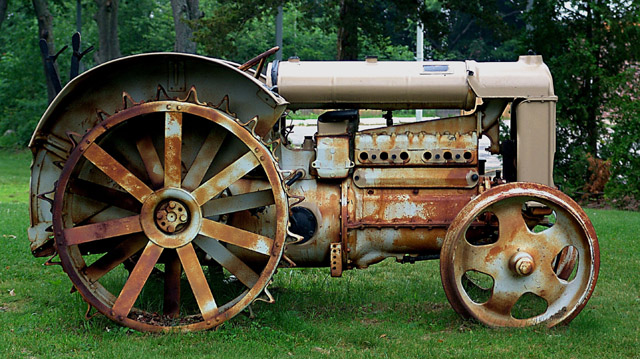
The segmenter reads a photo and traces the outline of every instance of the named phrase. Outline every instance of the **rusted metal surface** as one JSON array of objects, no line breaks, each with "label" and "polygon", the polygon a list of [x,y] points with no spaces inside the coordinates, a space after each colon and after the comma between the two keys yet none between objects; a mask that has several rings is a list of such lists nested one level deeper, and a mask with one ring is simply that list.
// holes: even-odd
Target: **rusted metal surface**
[{"label": "rusted metal surface", "polygon": [[477,185],[479,178],[476,168],[414,168],[409,171],[400,171],[394,168],[359,168],[354,171],[354,181],[355,185],[361,188],[469,188],[473,188]]},{"label": "rusted metal surface", "polygon": [[259,163],[258,159],[253,152],[247,152],[246,154],[203,184],[192,192],[197,202],[202,205],[215,197],[240,178],[255,168]]},{"label": "rusted metal surface", "polygon": [[186,174],[182,184],[183,188],[190,190],[194,190],[199,186],[206,174],[207,169],[210,167],[211,163],[216,156],[224,140],[226,133],[224,132],[212,130],[199,150],[197,156]]},{"label": "rusted metal surface", "polygon": [[163,314],[168,317],[173,318],[178,318],[180,313],[181,292],[180,294],[181,283],[182,267],[181,261],[177,254],[169,251],[165,254],[166,256],[164,283],[164,291]]},{"label": "rusted metal surface", "polygon": [[139,214],[134,216],[119,219],[69,228],[64,230],[65,245],[75,245],[92,241],[126,235],[141,232],[142,228],[140,224],[140,218]]},{"label": "rusted metal surface", "polygon": [[110,314],[121,321],[127,317],[147,280],[164,249],[164,248],[149,242],[136,264],[127,281],[113,304]]},{"label": "rusted metal surface", "polygon": [[[166,112],[165,115],[166,119],[165,126],[164,177],[164,187],[173,187],[180,188],[181,186],[182,168],[181,148],[182,138],[182,114],[179,112]],[[176,105],[177,109],[179,110],[180,105]],[[171,104],[166,106],[170,109]]]},{"label": "rusted metal surface", "polygon": [[439,190],[413,189],[361,189],[355,186],[351,185],[348,192],[347,219],[347,228],[372,227],[389,227],[393,228],[410,227],[447,226],[472,197],[476,195],[475,189],[467,190],[443,189]]},{"label": "rusted metal surface", "polygon": [[478,137],[476,132],[465,133],[449,132],[456,129],[452,128],[442,133],[413,132],[397,133],[361,133],[355,136],[355,155],[359,165],[368,166],[386,166],[409,165],[413,166],[440,165],[473,165],[477,163],[477,149]]},{"label": "rusted metal surface", "polygon": [[193,241],[217,262],[234,275],[247,287],[251,288],[256,284],[259,279],[259,275],[231,252],[217,240],[208,240],[203,237],[198,237]]},{"label": "rusted metal surface", "polygon": [[[286,249],[287,256],[291,258],[298,267],[309,267],[328,266],[330,259],[330,243],[340,243],[342,225],[347,223],[341,220],[341,211],[347,207],[341,207],[341,192],[339,187],[331,183],[324,183],[314,180],[299,180],[291,186],[289,193],[292,197],[299,196],[304,196],[305,200],[298,205],[312,211],[317,221],[317,227],[313,236],[310,240],[300,244],[289,244]],[[230,218],[230,224],[248,231],[261,233],[268,238],[272,236],[270,223],[277,219],[271,206],[266,206],[259,212],[243,211],[234,213]],[[265,185],[257,181],[240,181],[229,188],[234,197],[244,197],[246,193],[258,193]],[[234,254],[243,259],[249,261],[251,253],[236,251],[232,248]],[[224,197],[219,200],[226,200]],[[217,199],[210,202],[219,201]]]},{"label": "rusted metal surface", "polygon": [[247,249],[248,249],[261,254],[268,255],[271,253],[273,246],[273,240],[267,237],[225,225],[211,220],[205,219],[201,230],[201,234],[211,238],[215,238],[224,242]]},{"label": "rusted metal surface", "polygon": [[319,178],[338,179],[347,177],[350,169],[354,167],[354,163],[350,157],[349,137],[345,135],[343,136],[317,136],[317,142],[316,159],[310,164],[317,172]]},{"label": "rusted metal surface", "polygon": [[331,243],[331,256],[330,271],[332,277],[339,277],[342,275],[343,267],[343,263],[342,247],[340,243]]},{"label": "rusted metal surface", "polygon": [[457,214],[476,193],[476,189],[435,189],[361,188],[350,184],[346,186],[347,193],[345,219],[345,241],[348,268],[365,268],[388,257],[400,259],[405,255],[437,254],[441,248],[446,230]]},{"label": "rusted metal surface", "polygon": [[83,272],[89,282],[94,282],[98,280],[122,263],[144,248],[148,244],[148,240],[144,235],[133,236],[130,240],[125,241],[114,247],[104,255],[83,270]]},{"label": "rusted metal surface", "polygon": [[268,50],[239,66],[238,69],[241,71],[246,71],[257,64],[258,66],[253,77],[258,78],[260,75],[263,67],[267,58],[272,55],[276,53],[280,48],[277,46]]},{"label": "rusted metal surface", "polygon": [[[147,104],[138,104],[111,117],[85,135],[82,142],[72,152],[63,170],[54,201],[53,222],[59,254],[66,271],[84,298],[99,311],[120,323],[139,330],[158,331],[178,329],[191,330],[210,328],[218,325],[236,314],[257,298],[265,288],[278,263],[283,250],[287,224],[287,200],[282,185],[282,180],[268,149],[233,119],[213,109],[189,103],[161,101]],[[216,207],[213,199],[257,166],[265,173],[266,187],[256,193],[244,193],[250,199],[260,199],[256,205],[273,207],[274,218],[272,236],[268,237],[202,217],[203,205],[213,201],[216,212],[222,214],[238,210],[238,206]],[[125,168],[134,156],[119,156],[121,162],[96,142],[113,128],[120,128],[147,115],[162,114],[164,153],[164,168],[159,172],[157,160],[149,156],[140,162],[148,175],[142,179]],[[117,184],[142,205],[139,209],[128,201],[127,210],[94,205],[96,211],[80,224],[71,218],[86,218],[87,214],[79,214],[75,204],[87,203],[85,198],[100,202],[101,196],[92,196],[90,191],[70,190],[80,174],[101,182],[90,165]],[[218,303],[207,281],[193,243],[196,238],[197,250],[203,249],[215,263],[227,269],[247,287],[234,298]],[[221,144],[213,145],[213,141],[223,141],[227,137],[235,137],[245,144],[245,154],[209,178],[203,174],[212,162],[206,155],[215,155]],[[159,263],[164,263],[164,291],[161,295],[162,308],[155,312],[147,312],[133,306],[148,281],[155,280],[151,274]],[[184,132],[183,113],[210,123],[226,133],[205,138],[197,151],[184,152],[185,141],[200,138]],[[120,292],[109,294],[99,281],[123,263],[131,260],[135,263]],[[197,312],[180,312],[180,274],[183,270],[198,305]],[[251,267],[230,252],[225,246],[245,248],[263,257],[262,265]],[[189,177],[192,189],[183,188],[183,152],[195,168]],[[88,267],[84,261],[83,251],[106,253]],[[155,143],[142,137],[133,148],[155,151]],[[99,188],[104,185],[80,178],[88,188]],[[158,184],[149,171],[162,176],[162,188],[154,189]],[[240,199],[242,210],[256,208]],[[136,210],[138,214],[121,216]]]},{"label": "rusted metal surface", "polygon": [[[470,316],[490,326],[525,326],[543,324],[549,327],[570,321],[581,311],[594,290],[599,270],[599,248],[594,228],[586,215],[574,201],[559,191],[539,184],[525,183],[511,183],[493,188],[477,197],[462,209],[450,227],[441,252],[441,270],[444,289],[454,309],[464,316]],[[552,209],[556,217],[556,222],[552,227],[541,232],[533,232],[526,224],[522,214],[522,207],[529,201],[536,201]],[[494,283],[488,299],[481,303],[473,301],[463,286],[462,279],[468,271],[481,272],[493,278]],[[468,237],[467,232],[474,224],[477,216],[487,211],[497,216],[499,237],[492,243],[484,244],[481,238]],[[545,300],[548,306],[542,313],[526,318],[515,318],[512,313],[514,306],[525,293],[532,293]],[[559,260],[569,264],[565,259],[561,259],[563,250],[569,247],[577,252],[577,259],[573,259],[575,277],[570,279],[564,270],[553,266]]]},{"label": "rusted metal surface", "polygon": [[[46,111],[33,134],[30,144],[34,157],[32,172],[30,209],[31,225],[29,237],[32,242],[32,250],[35,255],[44,256],[51,251],[44,252],[39,249],[52,248],[53,240],[51,207],[48,200],[37,197],[43,193],[52,191],[61,174],[61,169],[74,147],[71,133],[84,134],[106,118],[123,109],[123,90],[138,102],[182,98],[192,101],[199,96],[204,102],[204,106],[215,107],[232,114],[243,123],[254,117],[260,118],[254,132],[261,136],[266,135],[285,109],[286,101],[267,90],[261,82],[224,61],[186,54],[157,53],[132,56],[98,66],[73,79],[56,98]],[[164,176],[160,161],[146,158],[143,163],[149,167],[145,172],[153,179],[148,185],[153,189],[161,188]],[[157,157],[156,151],[163,149],[157,143],[151,151],[149,139],[139,136],[139,152],[144,156]],[[197,88],[199,93],[195,96],[191,88]],[[189,87],[185,82],[189,78]],[[75,142],[82,136],[76,136]]]},{"label": "rusted metal surface", "polygon": [[209,321],[220,312],[214,299],[195,251],[191,243],[186,245],[178,248],[176,250],[181,262],[183,263],[183,268],[190,284],[203,317],[204,321]]},{"label": "rusted metal surface", "polygon": [[150,136],[142,136],[136,143],[137,148],[143,162],[149,178],[154,189],[161,188],[164,183],[164,170]]},{"label": "rusted metal surface", "polygon": [[90,144],[85,150],[83,155],[110,178],[121,186],[126,191],[142,203],[152,192],[151,189],[137,177],[96,144]]}]

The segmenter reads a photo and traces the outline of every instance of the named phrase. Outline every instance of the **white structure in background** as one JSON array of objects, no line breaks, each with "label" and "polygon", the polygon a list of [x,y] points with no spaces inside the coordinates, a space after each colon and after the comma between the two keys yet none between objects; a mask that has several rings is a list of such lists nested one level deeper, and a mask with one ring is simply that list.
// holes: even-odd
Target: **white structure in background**
[{"label": "white structure in background", "polygon": [[[416,59],[419,63],[424,61],[424,57],[423,48],[424,50],[423,39],[424,31],[422,22],[417,25],[417,32],[416,55]],[[418,109],[420,110],[416,110],[416,121],[422,121],[422,116],[423,112],[422,109]]]}]

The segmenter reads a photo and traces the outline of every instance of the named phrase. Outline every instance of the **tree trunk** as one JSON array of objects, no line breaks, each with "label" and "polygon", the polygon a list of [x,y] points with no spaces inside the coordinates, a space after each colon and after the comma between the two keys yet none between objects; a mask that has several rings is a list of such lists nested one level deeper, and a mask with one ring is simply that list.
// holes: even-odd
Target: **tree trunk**
[{"label": "tree trunk", "polygon": [[8,0],[0,0],[0,29],[3,21],[4,21],[6,14]]},{"label": "tree trunk", "polygon": [[359,8],[358,0],[340,0],[340,9],[337,39],[337,60],[357,60],[359,51],[358,32],[358,24]]},{"label": "tree trunk", "polygon": [[94,59],[98,64],[120,57],[121,57],[120,47],[118,35],[118,0],[94,0],[98,8],[94,18],[97,24],[99,37],[99,46],[98,50],[95,54]]},{"label": "tree trunk", "polygon": [[[48,56],[42,54],[44,77],[46,78],[48,98],[50,103],[56,95],[55,87],[52,80],[47,71],[47,63],[48,59],[47,57],[55,54],[54,38],[53,33],[53,17],[50,13],[47,0],[32,0],[37,19],[39,31],[38,32],[38,38],[46,41],[48,46],[49,52]],[[57,74],[57,65],[53,63],[55,71]]]},{"label": "tree trunk", "polygon": [[172,6],[176,37],[174,47],[174,51],[188,53],[196,53],[196,43],[192,40],[193,30],[187,21],[196,20],[202,17],[202,14],[199,10],[199,0],[171,0],[171,6]]}]

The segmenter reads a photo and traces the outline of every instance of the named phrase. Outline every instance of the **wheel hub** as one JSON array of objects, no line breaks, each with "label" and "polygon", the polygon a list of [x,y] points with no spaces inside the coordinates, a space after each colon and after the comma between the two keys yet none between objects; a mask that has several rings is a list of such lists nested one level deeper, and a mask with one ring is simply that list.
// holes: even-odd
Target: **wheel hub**
[{"label": "wheel hub", "polygon": [[535,267],[535,263],[532,256],[525,252],[518,252],[512,256],[510,260],[510,266],[512,270],[516,275],[521,276],[527,276],[534,272]]},{"label": "wheel hub", "polygon": [[170,234],[182,231],[185,227],[185,224],[188,223],[190,215],[184,203],[178,200],[169,200],[169,201],[162,203],[156,208],[155,215],[155,222],[159,229],[165,233]]},{"label": "wheel hub", "polygon": [[144,232],[150,240],[159,246],[165,248],[176,248],[181,247],[191,242],[199,233],[202,223],[202,213],[199,205],[190,193],[184,190],[176,188],[166,188],[155,192],[148,197],[143,204],[140,219],[142,228]]}]

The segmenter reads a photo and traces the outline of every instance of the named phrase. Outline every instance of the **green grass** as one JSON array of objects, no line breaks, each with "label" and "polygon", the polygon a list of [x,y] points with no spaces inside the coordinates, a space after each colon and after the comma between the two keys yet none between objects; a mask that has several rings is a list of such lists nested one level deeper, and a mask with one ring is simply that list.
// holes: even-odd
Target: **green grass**
[{"label": "green grass", "polygon": [[27,203],[29,196],[29,179],[30,171],[29,166],[31,159],[31,153],[28,151],[14,151],[0,150],[0,203]]},{"label": "green grass", "polygon": [[[271,287],[276,300],[274,305],[259,303],[254,306],[256,319],[240,315],[216,331],[165,335],[137,333],[119,326],[99,315],[87,322],[84,318],[86,306],[77,293],[69,294],[71,283],[60,267],[43,267],[44,258],[36,259],[30,255],[26,233],[29,221],[27,199],[29,154],[0,154],[0,182],[2,186],[0,201],[0,358],[47,358],[56,357],[87,358],[154,357],[279,358],[297,357],[302,358],[422,358],[426,357],[493,358],[548,358],[636,357],[640,351],[640,285],[637,272],[640,268],[640,245],[637,237],[640,232],[640,213],[616,211],[588,210],[599,235],[602,261],[599,282],[593,297],[579,316],[569,325],[556,328],[492,329],[460,318],[449,305],[441,287],[437,261],[402,265],[387,260],[366,270],[346,271],[342,278],[331,278],[327,269],[279,270]],[[12,189],[19,195],[12,197]]]}]

